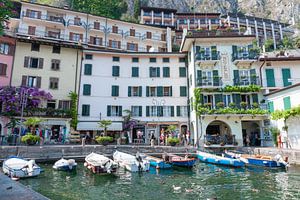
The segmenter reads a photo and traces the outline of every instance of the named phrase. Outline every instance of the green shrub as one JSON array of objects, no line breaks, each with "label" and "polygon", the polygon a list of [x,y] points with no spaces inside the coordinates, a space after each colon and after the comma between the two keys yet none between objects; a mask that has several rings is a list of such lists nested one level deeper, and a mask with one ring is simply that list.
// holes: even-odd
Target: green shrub
[{"label": "green shrub", "polygon": [[225,104],[224,102],[219,102],[215,105],[219,108],[224,108]]},{"label": "green shrub", "polygon": [[113,137],[107,136],[98,136],[98,138],[97,136],[95,140],[98,141],[96,142],[100,144],[112,142],[113,141]]},{"label": "green shrub", "polygon": [[179,143],[179,139],[174,137],[169,137],[167,140],[167,141],[169,144],[173,143],[178,144]]},{"label": "green shrub", "polygon": [[28,134],[22,137],[21,140],[23,143],[28,144],[35,144],[40,141],[40,137],[36,135],[31,135],[33,134],[29,133]]}]

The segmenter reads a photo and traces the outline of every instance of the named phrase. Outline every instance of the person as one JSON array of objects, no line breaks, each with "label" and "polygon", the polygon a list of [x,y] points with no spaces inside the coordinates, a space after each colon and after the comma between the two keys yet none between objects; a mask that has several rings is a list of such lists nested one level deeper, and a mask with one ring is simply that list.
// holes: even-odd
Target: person
[{"label": "person", "polygon": [[154,146],[155,138],[153,131],[152,133],[151,131],[150,143],[152,147]]},{"label": "person", "polygon": [[277,138],[278,148],[282,148],[282,146],[281,135],[279,134],[278,133]]},{"label": "person", "polygon": [[246,136],[246,146],[250,146],[250,138],[248,134]]}]

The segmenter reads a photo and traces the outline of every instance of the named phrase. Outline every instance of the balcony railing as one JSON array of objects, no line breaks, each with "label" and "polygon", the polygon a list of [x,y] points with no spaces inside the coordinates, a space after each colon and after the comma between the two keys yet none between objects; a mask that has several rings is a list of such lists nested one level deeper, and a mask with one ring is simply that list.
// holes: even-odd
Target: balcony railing
[{"label": "balcony railing", "polygon": [[29,110],[25,110],[24,113],[24,117],[29,117],[33,116],[42,117],[47,117],[64,118],[69,118],[71,117],[71,113],[70,110],[62,109],[44,108],[36,108]]},{"label": "balcony railing", "polygon": [[34,19],[46,20],[48,21],[60,23],[64,24],[65,22],[64,18],[62,17],[55,16],[51,15],[39,15],[41,16],[35,15],[31,15],[30,13],[28,14],[24,12],[22,13],[22,17],[26,17]]},{"label": "balcony railing", "polygon": [[152,16],[150,12],[144,12],[144,15],[142,16]]},{"label": "balcony railing", "polygon": [[151,37],[152,38],[148,38],[146,32],[143,36],[142,34],[142,38],[141,36],[142,40],[146,40],[147,38],[149,40],[162,41],[161,39],[162,39],[160,35],[152,34]]},{"label": "balcony railing", "polygon": [[248,52],[234,53],[232,55],[232,61],[241,60],[256,60],[258,57],[259,56],[258,52],[254,51],[246,51]]},{"label": "balcony railing", "polygon": [[257,85],[261,85],[259,77],[255,75],[256,76],[242,76],[238,78],[234,78],[233,81],[234,85],[237,86],[242,86]]},{"label": "balcony railing", "polygon": [[196,57],[195,57],[197,61],[213,60],[220,60],[220,52],[218,51],[213,51],[215,52],[200,53],[196,54]]},{"label": "balcony railing", "polygon": [[212,78],[198,79],[197,82],[197,86],[202,87],[222,87],[223,85],[222,78],[220,77],[210,77]]},{"label": "balcony railing", "polygon": [[154,17],[162,17],[162,14],[160,13],[154,13]]},{"label": "balcony railing", "polygon": [[132,34],[131,36],[130,31],[128,31],[124,33],[124,36],[127,37],[135,37],[140,39],[141,37],[142,39],[142,34],[138,32],[135,32],[133,36]]}]

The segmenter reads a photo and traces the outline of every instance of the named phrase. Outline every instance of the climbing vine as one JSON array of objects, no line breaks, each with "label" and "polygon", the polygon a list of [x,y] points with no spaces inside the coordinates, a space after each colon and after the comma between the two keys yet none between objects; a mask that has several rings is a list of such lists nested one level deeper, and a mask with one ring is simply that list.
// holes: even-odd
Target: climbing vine
[{"label": "climbing vine", "polygon": [[296,106],[298,107],[294,107],[288,110],[277,110],[271,114],[271,118],[274,120],[284,119],[283,120],[285,121],[291,117],[295,116],[299,116],[300,114],[300,106]]},{"label": "climbing vine", "polygon": [[69,93],[69,97],[71,100],[71,115],[72,119],[71,122],[71,127],[75,129],[76,129],[78,121],[77,114],[77,106],[78,96],[75,92],[71,92]]}]

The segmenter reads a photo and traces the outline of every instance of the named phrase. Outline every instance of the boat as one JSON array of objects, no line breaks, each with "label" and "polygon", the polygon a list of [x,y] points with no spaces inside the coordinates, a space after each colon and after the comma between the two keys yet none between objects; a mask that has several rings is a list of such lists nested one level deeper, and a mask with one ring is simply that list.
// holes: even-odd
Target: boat
[{"label": "boat", "polygon": [[274,157],[265,155],[254,155],[237,153],[226,151],[225,154],[227,157],[236,158],[240,159],[242,161],[247,165],[267,167],[274,168],[285,168],[289,166],[289,164],[283,159],[281,155],[278,154],[275,156]]},{"label": "boat", "polygon": [[136,156],[135,156],[125,153],[119,151],[115,151],[113,155],[113,158],[115,162],[116,162],[122,167],[129,171],[134,172],[140,172],[149,171],[150,166],[150,162],[144,158],[146,157],[139,154],[138,152]]},{"label": "boat", "polygon": [[53,169],[64,171],[71,171],[76,169],[77,165],[77,164],[74,159],[67,159],[69,160],[62,158],[60,160],[56,161],[54,165],[53,164]]},{"label": "boat", "polygon": [[3,162],[3,173],[11,177],[12,179],[17,180],[20,178],[32,177],[37,176],[41,173],[41,169],[35,162],[35,160],[28,160],[30,161],[17,157],[13,157],[8,159]]},{"label": "boat", "polygon": [[187,155],[184,157],[173,154],[168,154],[168,155],[170,158],[171,163],[176,166],[185,167],[193,167],[195,165],[196,161],[196,159],[195,158],[191,158]]},{"label": "boat", "polygon": [[117,168],[118,168],[118,164],[111,159],[107,157],[100,154],[94,153],[92,153],[87,156],[86,155],[84,166],[94,173],[105,174],[105,173],[108,174],[115,172],[116,172]]},{"label": "boat", "polygon": [[203,162],[215,164],[220,165],[222,165],[234,167],[244,167],[245,165],[245,163],[239,159],[235,158],[230,158],[222,156],[219,156],[214,154],[208,153],[201,151],[197,151],[197,156],[199,160]]},{"label": "boat", "polygon": [[145,160],[149,161],[150,162],[150,166],[152,166],[156,168],[157,169],[168,169],[172,167],[172,163],[170,162],[169,162],[168,158],[165,159],[152,156],[146,155]]}]

